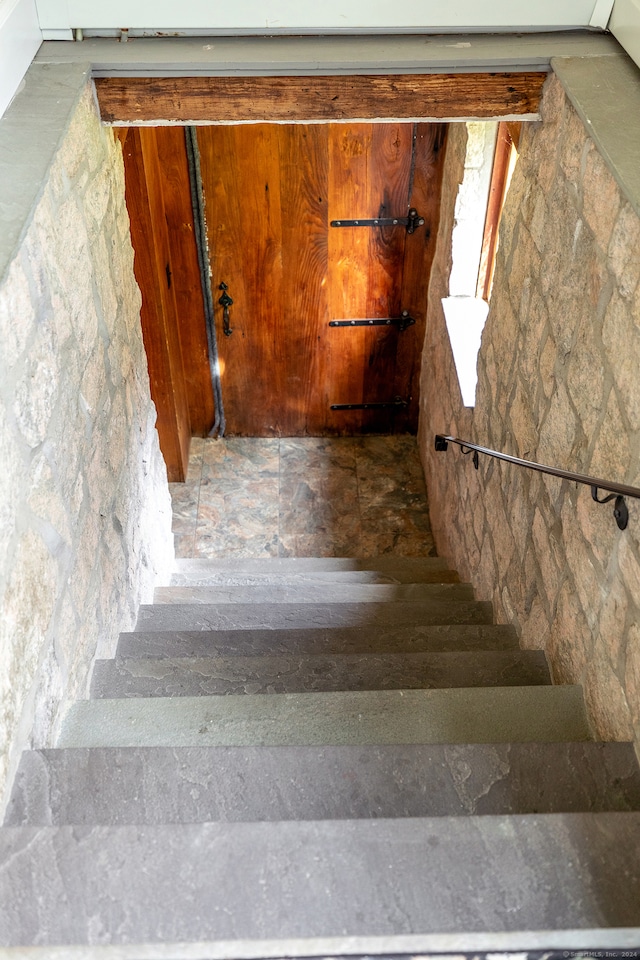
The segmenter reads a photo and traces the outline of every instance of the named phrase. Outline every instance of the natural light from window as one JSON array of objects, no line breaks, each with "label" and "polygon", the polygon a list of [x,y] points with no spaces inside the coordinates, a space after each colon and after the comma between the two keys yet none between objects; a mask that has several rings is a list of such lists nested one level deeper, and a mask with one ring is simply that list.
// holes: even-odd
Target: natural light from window
[{"label": "natural light from window", "polygon": [[511,133],[503,123],[475,121],[467,123],[468,137],[463,178],[456,201],[454,227],[452,237],[452,266],[449,285],[449,295],[442,303],[464,406],[474,407],[477,382],[477,358],[488,311],[497,242],[498,221],[517,155],[513,145]]}]

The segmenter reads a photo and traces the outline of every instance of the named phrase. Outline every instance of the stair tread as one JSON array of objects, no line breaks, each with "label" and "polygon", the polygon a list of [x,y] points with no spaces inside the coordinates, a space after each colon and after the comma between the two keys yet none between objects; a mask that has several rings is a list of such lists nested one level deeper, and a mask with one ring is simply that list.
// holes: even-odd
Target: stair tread
[{"label": "stair tread", "polygon": [[640,809],[640,772],[632,743],[552,743],[443,744],[244,747],[106,747],[39,750],[23,753],[4,824],[85,824],[334,819],[541,813]]},{"label": "stair tread", "polygon": [[153,601],[158,604],[279,603],[313,604],[326,603],[384,603],[391,602],[469,600],[474,600],[473,588],[468,584],[456,583],[422,583],[384,584],[327,582],[279,583],[240,585],[223,584],[204,586],[195,585],[160,587],[156,588]]},{"label": "stair tread", "polygon": [[195,658],[122,658],[97,661],[93,673],[91,696],[102,698],[129,697],[291,693],[309,691],[397,689],[550,684],[551,680],[544,652],[514,650],[434,653],[274,655]]},{"label": "stair tread", "polygon": [[44,827],[4,827],[0,832],[0,943],[4,946],[84,944],[103,943],[283,940],[290,938],[363,937],[395,935],[639,927],[640,923],[640,813],[608,813],[531,816],[314,821],[146,826]]},{"label": "stair tread", "polygon": [[341,627],[208,630],[148,630],[140,628],[134,632],[125,632],[120,635],[117,651],[119,656],[151,657],[161,656],[184,657],[210,656],[213,651],[226,655],[318,653],[364,653],[428,651],[432,652],[491,649],[513,650],[519,648],[516,633],[511,625],[478,624],[432,625],[415,624],[402,626],[387,624],[374,627]]},{"label": "stair tread", "polygon": [[104,746],[165,745],[169,746],[291,744],[483,742],[549,740],[591,740],[580,686],[523,686],[513,687],[307,693],[239,696],[111,699],[78,701],[71,705],[65,717],[57,746]]},{"label": "stair tread", "polygon": [[492,623],[492,605],[488,602],[460,600],[434,600],[430,601],[389,601],[377,604],[368,602],[320,603],[277,603],[161,604],[140,606],[135,630],[186,630],[300,628],[327,626],[341,627],[416,624]]}]

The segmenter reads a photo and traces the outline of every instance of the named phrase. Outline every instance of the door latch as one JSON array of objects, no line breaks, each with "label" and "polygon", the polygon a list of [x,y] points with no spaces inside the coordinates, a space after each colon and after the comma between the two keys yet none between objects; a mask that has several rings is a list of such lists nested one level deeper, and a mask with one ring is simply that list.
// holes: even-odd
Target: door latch
[{"label": "door latch", "polygon": [[411,208],[407,217],[391,218],[356,219],[338,220],[334,220],[330,222],[330,227],[347,227],[404,226],[408,234],[413,234],[418,227],[424,225],[424,219],[420,216],[415,208]]},{"label": "door latch", "polygon": [[226,337],[230,336],[234,332],[230,327],[230,316],[229,309],[234,301],[227,293],[228,287],[226,283],[220,282],[219,289],[224,291],[218,301],[218,302],[223,308],[223,332]]},{"label": "door latch", "polygon": [[363,410],[389,408],[407,408],[410,402],[398,396],[393,401],[342,404],[330,404],[330,410]]},{"label": "door latch", "polygon": [[329,322],[329,327],[351,327],[374,326],[395,326],[401,333],[409,327],[415,324],[416,320],[409,315],[408,311],[404,310],[400,317],[388,318],[376,318],[333,320]]}]

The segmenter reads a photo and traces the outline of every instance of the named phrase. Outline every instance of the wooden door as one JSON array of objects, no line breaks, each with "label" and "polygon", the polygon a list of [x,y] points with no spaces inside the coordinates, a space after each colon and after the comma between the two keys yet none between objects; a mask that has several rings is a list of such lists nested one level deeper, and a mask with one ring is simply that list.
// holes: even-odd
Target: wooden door
[{"label": "wooden door", "polygon": [[150,376],[151,392],[157,411],[157,427],[169,481],[185,481],[187,471],[191,431],[189,404],[185,380],[179,330],[172,253],[172,243],[167,220],[165,195],[170,192],[166,172],[161,165],[157,129],[151,128],[144,130],[133,129],[122,135],[126,183],[126,201],[130,218],[132,243],[135,251],[134,272],[142,294],[141,323]]},{"label": "wooden door", "polygon": [[[419,369],[430,268],[437,229],[444,125],[400,122],[379,124],[267,124],[202,127],[198,129],[215,302],[221,296],[219,285],[224,282],[233,301],[230,311],[230,336],[224,336],[221,307],[217,305],[217,328],[228,435],[256,436],[345,435],[372,432],[412,432],[417,430]],[[413,207],[425,221],[410,235],[403,226],[330,226],[333,220],[405,217]],[[394,325],[330,326],[330,321],[396,319],[405,311],[416,321],[402,332]],[[351,405],[377,404],[369,409],[331,409]]]}]

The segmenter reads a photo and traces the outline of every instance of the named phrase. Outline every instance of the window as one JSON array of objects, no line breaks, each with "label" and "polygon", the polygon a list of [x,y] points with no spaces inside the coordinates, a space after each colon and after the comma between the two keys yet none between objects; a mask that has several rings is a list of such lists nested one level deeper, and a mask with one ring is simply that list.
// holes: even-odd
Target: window
[{"label": "window", "polygon": [[480,347],[482,333],[488,312],[498,241],[498,227],[504,202],[517,157],[520,124],[473,121],[467,124],[468,135],[464,175],[456,200],[455,221],[452,237],[452,267],[449,284],[449,295],[442,302],[464,406],[474,407],[477,379],[477,357]]}]

